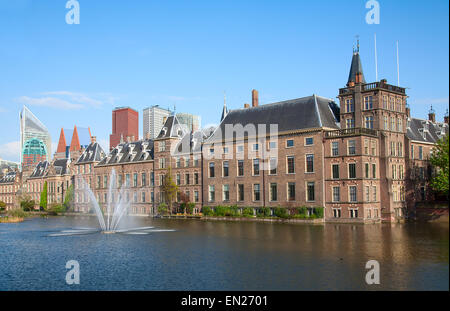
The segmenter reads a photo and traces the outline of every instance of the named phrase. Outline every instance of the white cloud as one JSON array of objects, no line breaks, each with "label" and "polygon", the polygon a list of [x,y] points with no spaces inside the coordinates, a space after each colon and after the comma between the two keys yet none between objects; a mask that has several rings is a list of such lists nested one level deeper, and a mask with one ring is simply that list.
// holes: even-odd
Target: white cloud
[{"label": "white cloud", "polygon": [[66,91],[53,91],[49,92],[42,92],[40,97],[21,96],[15,100],[20,103],[32,106],[40,106],[59,109],[68,110],[82,109],[88,107],[92,107],[97,108],[101,106],[105,103],[113,106],[117,98],[116,98],[109,94],[104,93],[100,93],[93,96],[81,93]]},{"label": "white cloud", "polygon": [[45,107],[62,109],[67,110],[79,109],[83,107],[82,105],[78,104],[74,104],[62,99],[54,97],[49,97],[33,98],[26,96],[22,96],[17,99],[18,102],[24,104],[31,106],[41,106]]},{"label": "white cloud", "polygon": [[11,161],[19,162],[20,160],[20,142],[18,141],[13,141],[15,142],[11,142],[0,145],[0,158]]}]

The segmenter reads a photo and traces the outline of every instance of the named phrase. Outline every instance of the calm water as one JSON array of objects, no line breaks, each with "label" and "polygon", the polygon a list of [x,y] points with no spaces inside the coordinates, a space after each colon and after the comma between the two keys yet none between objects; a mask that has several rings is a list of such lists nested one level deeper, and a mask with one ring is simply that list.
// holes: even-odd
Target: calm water
[{"label": "calm water", "polygon": [[[97,226],[96,219],[89,217],[60,217],[46,219],[36,218],[20,224],[0,224],[0,290],[367,290],[449,290],[449,224],[364,225],[294,225],[224,222],[206,222],[195,220],[136,219],[137,225],[177,230],[173,232],[157,232],[146,235],[98,234],[82,236],[48,237],[49,233],[67,228]],[[379,260],[381,268],[381,285],[369,286],[365,284],[365,263],[372,259]],[[65,284],[66,262],[73,259],[80,263],[81,284],[69,286]]]}]

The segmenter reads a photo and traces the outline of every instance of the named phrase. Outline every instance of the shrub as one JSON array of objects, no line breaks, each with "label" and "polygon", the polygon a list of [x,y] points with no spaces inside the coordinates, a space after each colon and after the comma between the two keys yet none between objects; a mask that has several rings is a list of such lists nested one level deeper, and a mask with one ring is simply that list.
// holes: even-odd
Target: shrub
[{"label": "shrub", "polygon": [[271,209],[267,207],[266,207],[259,209],[257,213],[257,217],[270,217],[271,215]]},{"label": "shrub", "polygon": [[275,208],[274,212],[275,216],[279,217],[280,218],[289,218],[289,216],[286,209],[281,207],[277,207],[279,208]]},{"label": "shrub", "polygon": [[180,204],[180,209],[181,213],[184,213],[186,209],[187,204],[183,202],[183,203]]},{"label": "shrub", "polygon": [[304,206],[297,208],[298,214],[299,215],[303,216],[301,217],[299,218],[306,218],[308,215],[308,211],[306,207]]},{"label": "shrub", "polygon": [[322,207],[316,207],[315,209],[314,207],[314,212],[313,216],[314,215],[318,218],[323,218],[324,216],[324,208]]},{"label": "shrub", "polygon": [[188,203],[186,209],[187,209],[187,213],[189,214],[193,214],[193,213],[195,207],[195,203]]},{"label": "shrub", "polygon": [[212,207],[207,206],[203,206],[202,209],[202,211],[203,215],[208,216],[212,216],[214,215],[214,211],[210,208]]},{"label": "shrub", "polygon": [[24,218],[27,216],[27,213],[21,209],[20,208],[16,208],[16,209],[9,210],[7,213],[7,215],[11,217]]},{"label": "shrub", "polygon": [[249,207],[245,208],[244,207],[242,214],[245,217],[252,217],[254,216],[254,212],[253,208]]},{"label": "shrub", "polygon": [[60,204],[52,204],[48,209],[49,214],[52,215],[57,215],[61,213],[64,213],[66,210],[65,206]]},{"label": "shrub", "polygon": [[158,212],[159,214],[163,214],[163,215],[168,213],[168,211],[167,204],[163,203],[161,203],[158,207]]}]

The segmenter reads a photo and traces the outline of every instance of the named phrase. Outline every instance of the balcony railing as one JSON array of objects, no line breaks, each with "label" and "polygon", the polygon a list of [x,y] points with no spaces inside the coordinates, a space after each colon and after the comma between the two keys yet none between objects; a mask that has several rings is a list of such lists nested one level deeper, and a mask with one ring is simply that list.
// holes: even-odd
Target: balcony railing
[{"label": "balcony railing", "polygon": [[345,129],[337,130],[333,131],[329,131],[325,133],[325,138],[336,138],[343,137],[358,136],[362,135],[369,136],[377,137],[378,135],[378,131],[376,130],[364,128],[349,128]]},{"label": "balcony railing", "polygon": [[[375,82],[373,83],[363,84],[362,87],[362,91],[368,91],[378,89],[382,89],[398,93],[405,95],[406,93],[404,88],[392,85],[382,82]],[[347,88],[342,88],[338,91],[340,95],[344,95],[353,91],[354,87],[349,87]]]}]

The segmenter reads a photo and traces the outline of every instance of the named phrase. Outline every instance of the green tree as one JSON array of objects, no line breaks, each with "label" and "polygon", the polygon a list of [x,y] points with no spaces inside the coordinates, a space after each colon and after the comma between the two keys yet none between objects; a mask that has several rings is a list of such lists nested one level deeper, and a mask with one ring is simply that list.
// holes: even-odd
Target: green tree
[{"label": "green tree", "polygon": [[0,201],[0,211],[2,211],[6,209],[6,203],[2,201]]},{"label": "green tree", "polygon": [[433,150],[432,156],[430,158],[430,162],[436,168],[436,173],[431,182],[431,185],[434,190],[440,193],[448,195],[449,189],[449,135],[447,135],[439,140]]},{"label": "green tree", "polygon": [[30,196],[26,195],[20,198],[20,206],[23,211],[32,211],[34,210],[35,202],[34,200],[31,200]]},{"label": "green tree", "polygon": [[69,210],[72,206],[74,195],[74,189],[73,185],[70,185],[70,186],[67,190],[64,201],[64,206],[66,210]]},{"label": "green tree", "polygon": [[44,210],[48,209],[47,208],[47,181],[45,181],[44,184],[43,189],[40,196],[40,208]]},{"label": "green tree", "polygon": [[172,170],[170,166],[169,167],[166,174],[165,173],[164,181],[162,186],[162,190],[164,194],[165,199],[168,204],[168,209],[170,214],[172,214],[172,210],[173,202],[175,201],[178,191],[178,187],[174,181],[172,175]]}]

